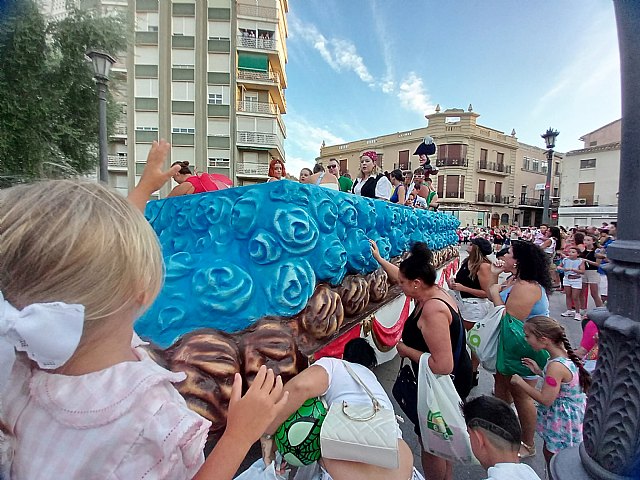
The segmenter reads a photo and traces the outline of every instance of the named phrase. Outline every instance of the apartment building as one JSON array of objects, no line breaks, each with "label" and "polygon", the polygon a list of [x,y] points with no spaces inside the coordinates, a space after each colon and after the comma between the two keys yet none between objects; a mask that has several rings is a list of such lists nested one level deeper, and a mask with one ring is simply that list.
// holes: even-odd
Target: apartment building
[{"label": "apartment building", "polygon": [[[511,135],[476,123],[480,114],[476,114],[470,104],[468,109],[449,109],[442,111],[438,105],[434,113],[426,116],[428,123],[427,127],[331,146],[323,146],[318,161],[322,163],[333,157],[340,161],[342,172],[347,171],[354,177],[358,174],[359,155],[366,150],[373,150],[377,152],[382,169],[388,171],[398,168],[407,171],[419,167],[419,158],[412,155],[418,145],[427,134],[437,143],[437,151],[431,160],[439,170],[433,178],[440,198],[440,210],[449,212],[460,219],[462,225],[494,226],[511,224],[515,222],[536,222],[537,216],[530,214],[531,209],[519,202],[522,192],[533,195],[540,178],[527,170],[522,170],[524,152],[513,131]],[[539,150],[535,152],[536,158],[547,158]]]},{"label": "apartment building", "polygon": [[617,217],[620,164],[621,120],[617,120],[579,138],[584,142],[584,148],[567,152],[562,173],[562,183],[563,187],[560,195],[559,224],[570,227],[577,225],[592,225],[599,226],[603,222],[615,221]]},{"label": "apartment building", "polygon": [[[121,92],[117,92],[123,115],[110,139],[109,154],[109,183],[125,193],[134,187],[141,174],[152,142],[160,138],[168,139],[172,144],[170,162],[187,160],[198,172],[220,173],[232,179],[237,186],[266,181],[271,158],[285,159],[284,144],[286,129],[282,116],[286,111],[287,20],[288,0],[76,0],[76,6],[106,12],[127,10],[133,41],[126,52],[119,53],[115,73],[120,75]],[[65,15],[67,0],[43,0],[42,10],[54,19]],[[167,185],[159,194],[165,196],[173,186]]]}]

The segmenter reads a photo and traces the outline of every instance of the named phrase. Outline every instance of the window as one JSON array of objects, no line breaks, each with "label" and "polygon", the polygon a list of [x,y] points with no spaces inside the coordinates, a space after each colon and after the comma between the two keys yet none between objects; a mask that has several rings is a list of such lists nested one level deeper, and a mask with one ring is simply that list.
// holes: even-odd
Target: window
[{"label": "window", "polygon": [[457,144],[446,144],[442,145],[439,145],[437,151],[437,159],[451,159],[458,160],[466,158],[467,154],[467,145]]},{"label": "window", "polygon": [[215,105],[219,105],[223,104],[223,97],[221,93],[209,93],[208,96],[208,103],[211,104]]},{"label": "window", "polygon": [[135,96],[138,97],[153,98],[157,98],[159,94],[159,88],[158,79],[135,79]]},{"label": "window", "polygon": [[537,172],[538,172],[540,168],[540,161],[537,159],[532,159],[532,166],[531,170]]},{"label": "window", "polygon": [[458,175],[446,175],[446,191],[445,198],[459,198],[460,190],[459,188],[460,178]]},{"label": "window", "polygon": [[178,101],[193,101],[195,93],[195,84],[192,82],[172,82],[172,99]]},{"label": "window", "polygon": [[540,170],[541,168],[542,173],[547,173],[548,163],[547,161],[542,161],[540,165]]},{"label": "window", "polygon": [[444,191],[443,193],[444,187],[445,177],[444,175],[440,175],[438,176],[437,189],[437,193],[440,198],[444,198]]},{"label": "window", "polygon": [[195,36],[195,18],[191,17],[178,17],[174,16],[172,19],[173,25],[173,35],[178,35]]},{"label": "window", "polygon": [[531,160],[529,157],[525,156],[523,158],[523,169],[526,170],[530,170],[531,168]]},{"label": "window", "polygon": [[555,162],[555,175],[558,176],[560,175],[560,164],[559,162]]},{"label": "window", "polygon": [[136,31],[143,31],[158,32],[158,12],[137,12],[136,15]]},{"label": "window", "polygon": [[581,159],[580,162],[580,169],[595,168],[596,166],[596,160],[595,158],[593,159]]},{"label": "window", "polygon": [[139,126],[135,127],[136,131],[158,131],[158,127]]},{"label": "window", "polygon": [[172,129],[172,133],[180,133],[191,134],[195,134],[195,128],[187,128],[173,127]]},{"label": "window", "polygon": [[494,190],[495,200],[497,203],[501,203],[502,191],[502,182],[497,182],[496,181]]},{"label": "window", "polygon": [[504,153],[498,152],[497,153],[497,162],[498,166],[504,166]]},{"label": "window", "polygon": [[480,152],[480,161],[482,162],[486,162],[488,158],[488,150],[486,149],[481,149]]},{"label": "window", "polygon": [[408,170],[409,168],[409,150],[402,150],[404,151],[399,151],[398,162],[399,164],[398,168],[402,170]]}]

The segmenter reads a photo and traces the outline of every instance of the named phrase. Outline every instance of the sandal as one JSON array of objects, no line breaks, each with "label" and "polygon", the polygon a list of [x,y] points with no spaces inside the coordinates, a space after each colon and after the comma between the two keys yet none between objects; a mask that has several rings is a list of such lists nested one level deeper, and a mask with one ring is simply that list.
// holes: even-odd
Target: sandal
[{"label": "sandal", "polygon": [[518,453],[518,457],[519,459],[523,459],[537,455],[536,454],[536,450],[535,445],[530,446],[526,444],[523,442],[521,442],[521,447],[524,447],[527,453],[526,454]]}]

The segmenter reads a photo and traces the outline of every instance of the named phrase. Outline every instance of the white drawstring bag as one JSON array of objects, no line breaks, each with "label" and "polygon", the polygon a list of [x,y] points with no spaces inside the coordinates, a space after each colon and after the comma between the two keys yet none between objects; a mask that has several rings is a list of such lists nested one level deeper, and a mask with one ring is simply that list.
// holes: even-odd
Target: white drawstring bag
[{"label": "white drawstring bag", "polygon": [[418,414],[422,444],[425,451],[434,455],[448,460],[470,464],[478,464],[472,451],[465,421],[460,408],[461,400],[454,386],[450,375],[435,375],[428,366],[429,353],[424,353],[421,357],[419,365],[418,388]]},{"label": "white drawstring bag", "polygon": [[467,343],[475,352],[481,362],[484,369],[492,373],[496,373],[496,366],[497,356],[500,334],[500,324],[505,308],[504,304],[493,308],[487,316],[477,322],[467,333]]}]

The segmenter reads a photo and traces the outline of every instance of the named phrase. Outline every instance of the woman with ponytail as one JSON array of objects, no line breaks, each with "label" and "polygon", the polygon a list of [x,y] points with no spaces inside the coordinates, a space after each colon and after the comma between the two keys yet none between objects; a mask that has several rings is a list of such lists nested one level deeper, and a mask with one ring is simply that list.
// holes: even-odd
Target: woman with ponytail
[{"label": "woman with ponytail", "polygon": [[582,441],[583,421],[586,404],[586,394],[591,384],[590,374],[584,368],[582,362],[573,350],[562,326],[554,319],[543,316],[536,316],[527,320],[524,325],[525,339],[534,350],[547,350],[551,357],[542,371],[534,361],[524,357],[523,362],[534,374],[542,376],[544,380],[540,391],[530,385],[517,375],[512,376],[511,383],[519,387],[538,403],[537,422],[537,431],[544,440],[544,454],[548,468],[553,455],[563,449],[579,445]]}]

